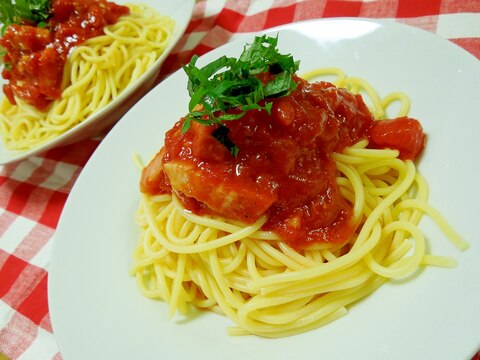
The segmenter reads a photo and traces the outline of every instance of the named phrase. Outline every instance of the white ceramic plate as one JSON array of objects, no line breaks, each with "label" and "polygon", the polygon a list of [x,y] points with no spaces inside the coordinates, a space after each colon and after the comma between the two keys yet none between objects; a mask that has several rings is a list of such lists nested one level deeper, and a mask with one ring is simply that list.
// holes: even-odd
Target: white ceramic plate
[{"label": "white ceramic plate", "polygon": [[[172,40],[164,52],[149,69],[146,73],[145,73],[119,96],[105,107],[92,115],[80,124],[69,130],[58,137],[47,142],[31,150],[10,150],[5,147],[0,136],[0,165],[6,164],[24,159],[43,152],[51,148],[81,140],[90,136],[97,134],[102,130],[107,128],[120,119],[130,107],[144,95],[152,86],[160,70],[162,64],[182,35],[190,20],[194,4],[194,0],[177,0],[173,1],[163,0],[120,0],[116,2],[120,4],[131,3],[141,3],[149,5],[158,11],[160,14],[170,16],[176,23]],[[5,83],[4,79],[0,77],[0,88]],[[0,97],[4,96],[0,89]]]},{"label": "white ceramic plate", "polygon": [[[227,318],[211,313],[200,313],[189,319],[180,317],[169,320],[165,303],[146,299],[137,291],[134,279],[128,275],[138,231],[132,218],[139,198],[138,186],[139,174],[131,158],[136,152],[147,162],[162,145],[165,131],[187,111],[186,76],[180,71],[164,81],[132,108],[103,141],[83,171],[68,199],[55,236],[49,280],[49,302],[53,327],[61,352],[66,360],[81,359],[293,359],[468,359],[480,346],[480,247],[476,217],[480,196],[478,189],[480,151],[478,145],[480,102],[480,66],[477,59],[449,42],[424,31],[398,24],[357,19],[330,19],[294,24],[280,34],[279,47],[301,61],[301,71],[321,66],[339,66],[349,74],[366,78],[383,94],[397,90],[406,91],[412,98],[411,115],[420,119],[428,135],[428,144],[419,168],[430,182],[431,202],[472,245],[467,252],[459,252],[426,218],[422,226],[431,243],[431,253],[454,256],[459,264],[456,269],[429,268],[407,281],[390,282],[373,294],[352,307],[346,316],[329,325],[302,335],[274,340],[252,337],[228,337],[225,328],[231,324]],[[244,45],[242,41],[229,44],[208,54],[200,60],[204,63],[224,54],[239,55]]]}]

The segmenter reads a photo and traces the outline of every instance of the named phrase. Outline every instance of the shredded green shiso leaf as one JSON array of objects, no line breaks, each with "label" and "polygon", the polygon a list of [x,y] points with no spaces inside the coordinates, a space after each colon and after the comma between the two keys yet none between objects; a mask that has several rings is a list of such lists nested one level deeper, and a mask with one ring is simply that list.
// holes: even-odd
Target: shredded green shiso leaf
[{"label": "shredded green shiso leaf", "polygon": [[7,27],[11,24],[21,24],[27,22],[43,27],[50,16],[50,0],[0,0],[0,23],[2,23],[1,34],[3,35]]},{"label": "shredded green shiso leaf", "polygon": [[[230,151],[234,157],[238,154],[239,149],[228,137],[229,130],[223,122],[237,120],[243,117],[247,111],[256,109],[265,110],[270,114],[272,103],[267,100],[287,95],[296,88],[296,84],[292,77],[299,67],[299,61],[295,61],[290,54],[280,54],[277,48],[278,37],[269,37],[264,35],[255,37],[253,43],[245,46],[239,58],[223,56],[200,68],[196,66],[198,56],[193,56],[190,62],[183,67],[188,77],[187,87],[190,97],[189,110],[182,128],[183,133],[189,130],[192,121],[205,125],[219,125],[212,135]],[[272,80],[263,84],[258,75],[263,73],[269,73],[273,75]],[[238,111],[228,113],[227,110],[236,108]],[[261,106],[261,100],[265,100]]]},{"label": "shredded green shiso leaf", "polygon": [[[18,24],[29,23],[40,27],[44,27],[48,24],[46,22],[51,15],[50,8],[50,0],[0,0],[0,24],[1,22],[0,36],[3,36],[8,26],[12,24]],[[6,54],[6,52],[4,48],[0,46],[0,64],[7,68],[11,67],[9,63],[4,63],[3,58]]]}]

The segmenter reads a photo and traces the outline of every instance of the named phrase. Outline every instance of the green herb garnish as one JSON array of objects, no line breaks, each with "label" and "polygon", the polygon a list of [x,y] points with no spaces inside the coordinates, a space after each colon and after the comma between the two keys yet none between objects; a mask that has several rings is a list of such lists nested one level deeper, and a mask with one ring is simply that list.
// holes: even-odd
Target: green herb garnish
[{"label": "green herb garnish", "polygon": [[[221,122],[237,120],[243,117],[247,111],[256,109],[265,110],[270,114],[272,103],[267,101],[260,105],[261,101],[287,95],[297,87],[292,75],[298,70],[299,62],[294,60],[291,55],[280,54],[276,48],[278,38],[265,36],[255,38],[253,43],[245,46],[242,53],[238,59],[231,57],[223,56],[201,68],[196,67],[198,56],[193,56],[189,64],[183,67],[189,79],[187,86],[190,97],[189,110],[182,128],[183,133],[189,130],[192,120],[205,125],[222,125],[212,134],[216,139],[228,148],[235,157],[238,152],[238,148],[228,137],[228,128]],[[263,73],[269,73],[273,75],[272,80],[264,84],[257,76]],[[227,109],[236,109],[238,111],[227,113]]]},{"label": "green herb garnish", "polygon": [[14,0],[0,0],[0,22],[2,24],[1,35],[5,32],[6,28],[11,24],[21,24],[25,22],[29,22],[43,27],[46,25],[46,21],[50,16],[50,0]]},{"label": "green herb garnish", "polygon": [[228,136],[229,131],[230,131],[226,126],[220,125],[217,129],[212,132],[212,136],[219,142],[225,146],[231,153],[234,157],[236,157],[238,153],[239,149],[238,148],[231,140]]}]

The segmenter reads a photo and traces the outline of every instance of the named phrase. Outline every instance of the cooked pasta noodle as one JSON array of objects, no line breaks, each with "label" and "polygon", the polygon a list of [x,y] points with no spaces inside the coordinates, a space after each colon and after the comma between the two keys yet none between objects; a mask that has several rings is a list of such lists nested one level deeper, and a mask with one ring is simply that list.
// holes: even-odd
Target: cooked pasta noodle
[{"label": "cooked pasta noodle", "polygon": [[105,28],[104,35],[92,38],[75,48],[68,58],[64,70],[63,80],[64,88],[61,98],[53,102],[45,113],[17,98],[17,105],[13,105],[4,97],[0,105],[0,127],[5,147],[14,150],[22,150],[34,148],[45,142],[55,138],[83,121],[118,97],[123,91],[137,80],[158,58],[172,40],[174,21],[170,18],[159,14],[147,5],[131,5],[129,15],[120,18],[118,22]]},{"label": "cooked pasta noodle", "polygon": [[[363,140],[333,155],[339,174],[337,181],[343,196],[353,205],[352,221],[360,224],[354,237],[346,244],[329,247],[325,246],[311,247],[305,250],[294,250],[274,234],[260,230],[266,219],[262,217],[249,227],[226,219],[195,215],[184,210],[178,200],[170,195],[142,195],[136,218],[141,231],[135,252],[132,272],[135,276],[140,291],[147,297],[166,300],[170,315],[187,312],[189,305],[227,315],[237,325],[229,330],[230,335],[254,334],[272,338],[298,334],[326,324],[346,314],[348,306],[371,293],[389,279],[406,277],[423,265],[454,267],[456,262],[451,258],[426,253],[427,240],[418,225],[424,213],[430,216],[457,248],[465,249],[468,245],[428,202],[428,186],[426,181],[417,171],[414,162],[399,160],[397,150],[368,149],[368,140]],[[348,77],[339,69],[323,69],[303,76],[310,78],[321,73],[337,75],[337,84],[355,92],[366,91],[369,95],[375,116],[384,117],[387,104],[396,99],[401,102],[400,114],[407,114],[409,103],[404,94],[396,93],[381,100],[369,84],[360,79]]]}]

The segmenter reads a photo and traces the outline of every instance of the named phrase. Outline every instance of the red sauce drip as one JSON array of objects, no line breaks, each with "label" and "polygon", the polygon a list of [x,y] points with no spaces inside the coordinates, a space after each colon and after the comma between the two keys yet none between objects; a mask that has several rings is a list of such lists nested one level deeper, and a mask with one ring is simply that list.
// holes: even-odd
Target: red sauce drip
[{"label": "red sauce drip", "polygon": [[[211,136],[216,126],[207,127],[194,122],[188,133],[181,133],[182,119],[166,134],[165,145],[143,172],[140,187],[144,193],[169,193],[173,190],[187,209],[199,214],[217,214],[251,224],[262,215],[269,217],[262,229],[274,231],[295,248],[304,248],[314,243],[341,244],[348,240],[355,230],[356,224],[351,224],[351,205],[341,196],[336,180],[338,173],[331,155],[373,134],[377,145],[384,147],[395,145],[373,118],[360,95],[354,95],[327,82],[312,83],[296,78],[299,87],[288,96],[273,100],[271,115],[259,110],[250,111],[240,120],[225,123],[230,130],[229,136],[240,150],[237,157],[233,157],[228,150]],[[415,124],[413,132],[423,132],[417,120],[396,122],[400,130]],[[412,155],[408,148],[404,156]]]},{"label": "red sauce drip", "polygon": [[11,103],[15,104],[15,95],[40,110],[46,110],[52,101],[61,97],[63,70],[70,49],[90,38],[102,35],[104,27],[117,22],[118,18],[129,13],[129,7],[121,6],[105,0],[53,0],[51,4],[52,15],[45,28],[37,27],[30,24],[13,24],[8,27],[0,42],[7,52],[4,56],[4,62],[8,64],[3,71],[1,76],[9,82],[3,86],[4,93]]}]

